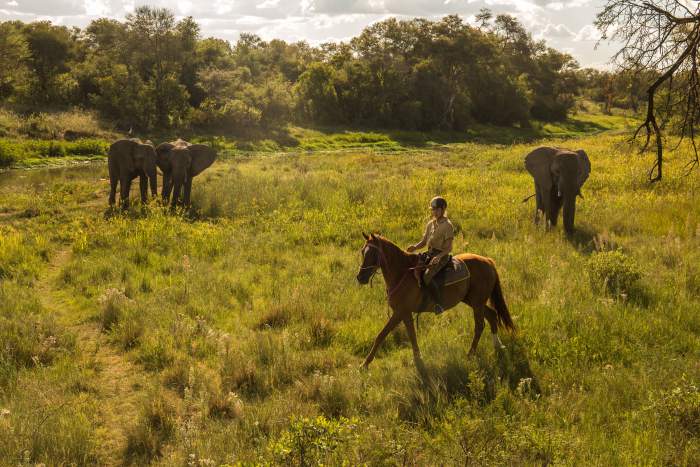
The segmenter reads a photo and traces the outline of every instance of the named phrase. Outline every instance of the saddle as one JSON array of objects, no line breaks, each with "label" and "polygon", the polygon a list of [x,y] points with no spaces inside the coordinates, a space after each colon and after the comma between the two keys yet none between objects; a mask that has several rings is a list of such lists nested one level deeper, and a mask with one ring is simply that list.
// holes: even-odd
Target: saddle
[{"label": "saddle", "polygon": [[[433,280],[442,287],[446,287],[469,279],[470,275],[468,268],[464,262],[450,255],[447,263],[435,276]],[[421,254],[419,263],[414,270],[414,275],[420,288],[423,284],[422,278],[423,273],[427,268],[430,257],[426,254]]]}]

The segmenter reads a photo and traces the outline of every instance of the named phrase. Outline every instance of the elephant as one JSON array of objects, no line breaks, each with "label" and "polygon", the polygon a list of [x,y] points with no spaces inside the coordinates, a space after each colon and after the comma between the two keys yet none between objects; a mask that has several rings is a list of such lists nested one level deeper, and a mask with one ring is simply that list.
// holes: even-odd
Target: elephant
[{"label": "elephant", "polygon": [[147,201],[148,182],[150,182],[152,196],[157,196],[157,189],[156,150],[150,141],[143,142],[135,138],[132,139],[120,139],[111,145],[108,152],[108,164],[110,183],[109,205],[113,207],[115,203],[117,184],[120,184],[120,200],[123,208],[127,209],[129,205],[129,195],[132,181],[138,176],[142,203]]},{"label": "elephant", "polygon": [[157,163],[163,174],[162,196],[165,202],[169,201],[172,190],[172,207],[176,206],[180,200],[181,192],[184,186],[182,201],[185,206],[189,206],[193,178],[212,165],[217,156],[216,151],[208,146],[200,144],[191,144],[178,138],[178,141],[162,143],[156,147]]},{"label": "elephant", "polygon": [[569,234],[573,234],[576,203],[576,197],[581,195],[581,188],[589,176],[591,169],[591,163],[585,151],[581,149],[574,151],[560,148],[540,146],[525,156],[525,167],[535,180],[536,202],[535,222],[539,222],[539,214],[541,210],[544,214],[548,227],[556,225],[559,212],[563,204],[563,219],[565,231]]}]

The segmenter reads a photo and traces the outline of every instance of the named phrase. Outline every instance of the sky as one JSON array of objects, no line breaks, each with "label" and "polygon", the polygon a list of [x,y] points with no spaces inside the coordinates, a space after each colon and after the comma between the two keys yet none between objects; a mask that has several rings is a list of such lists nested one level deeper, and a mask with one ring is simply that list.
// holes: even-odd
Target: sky
[{"label": "sky", "polygon": [[584,67],[611,68],[610,59],[615,50],[614,46],[605,42],[598,44],[599,34],[592,24],[597,12],[601,10],[604,0],[151,0],[147,2],[140,0],[0,0],[0,20],[18,19],[27,22],[47,19],[57,24],[84,27],[92,20],[103,16],[121,20],[136,7],[146,4],[151,6],[169,8],[177,17],[192,16],[200,24],[203,37],[213,36],[235,42],[241,32],[252,32],[267,40],[275,38],[291,41],[305,40],[314,45],[325,42],[347,40],[356,35],[366,26],[390,17],[406,20],[416,16],[437,19],[449,14],[459,14],[466,22],[473,22],[474,16],[482,8],[490,8],[494,14],[507,13],[517,17],[536,39],[544,39],[549,46],[571,54]]}]

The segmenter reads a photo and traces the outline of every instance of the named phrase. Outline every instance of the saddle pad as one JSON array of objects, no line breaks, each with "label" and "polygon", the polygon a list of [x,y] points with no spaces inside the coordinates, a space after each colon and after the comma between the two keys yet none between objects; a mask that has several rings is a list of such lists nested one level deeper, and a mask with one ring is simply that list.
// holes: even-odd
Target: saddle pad
[{"label": "saddle pad", "polygon": [[448,286],[469,279],[470,275],[468,268],[464,262],[456,258],[452,257],[451,264],[446,265],[441,272],[444,276],[443,277],[443,281],[444,286]]}]

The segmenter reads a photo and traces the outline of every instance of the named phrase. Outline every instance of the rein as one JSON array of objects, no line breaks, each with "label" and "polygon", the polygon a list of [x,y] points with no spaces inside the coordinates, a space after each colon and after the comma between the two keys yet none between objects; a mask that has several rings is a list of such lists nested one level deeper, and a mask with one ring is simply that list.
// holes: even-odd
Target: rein
[{"label": "rein", "polygon": [[[367,243],[367,246],[371,248],[377,249],[379,253],[378,263],[374,265],[362,267],[360,268],[361,270],[373,268],[374,270],[370,276],[370,280],[373,278],[377,271],[382,265],[382,259],[388,268],[388,265],[384,252],[381,248],[371,243]],[[388,283],[386,284],[387,292],[387,297],[390,299],[398,290],[403,283],[409,272],[415,269],[417,269],[413,267],[407,269],[401,277],[397,284],[390,288]]]}]

